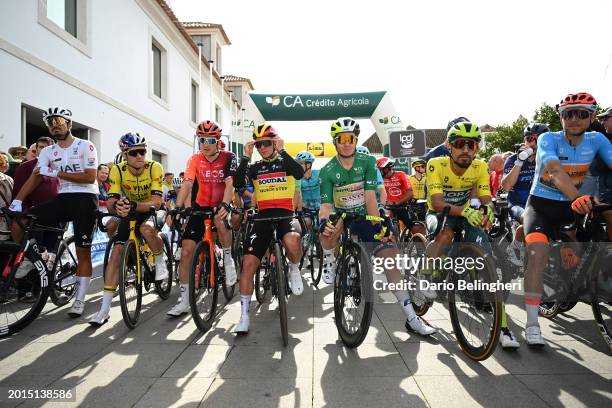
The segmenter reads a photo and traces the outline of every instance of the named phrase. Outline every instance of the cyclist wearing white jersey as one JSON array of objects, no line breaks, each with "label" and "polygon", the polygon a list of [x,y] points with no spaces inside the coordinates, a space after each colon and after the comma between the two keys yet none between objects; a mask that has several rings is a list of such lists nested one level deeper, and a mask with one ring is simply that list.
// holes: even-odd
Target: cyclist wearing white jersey
[{"label": "cyclist wearing white jersey", "polygon": [[[84,300],[92,274],[91,253],[90,249],[96,220],[96,213],[98,206],[98,189],[96,179],[98,162],[96,148],[91,142],[74,137],[71,133],[72,121],[72,114],[70,110],[58,107],[51,107],[42,115],[52,137],[57,138],[57,144],[45,148],[41,152],[32,177],[26,183],[11,205],[10,210],[21,212],[22,199],[42,182],[42,176],[53,177],[59,179],[59,194],[55,199],[31,208],[29,213],[37,216],[40,224],[53,225],[59,222],[73,221],[77,260],[77,279],[78,287],[74,302],[68,314],[73,317],[81,317],[84,307]],[[24,234],[19,226],[14,223],[13,234],[15,241],[20,241]]]}]

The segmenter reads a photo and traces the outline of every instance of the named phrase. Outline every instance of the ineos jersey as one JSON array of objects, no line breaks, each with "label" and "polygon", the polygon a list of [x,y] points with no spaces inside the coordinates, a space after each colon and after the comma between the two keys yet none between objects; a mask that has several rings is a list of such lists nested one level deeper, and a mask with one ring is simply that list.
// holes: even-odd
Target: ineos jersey
[{"label": "ineos jersey", "polygon": [[[72,144],[67,148],[63,148],[56,144],[45,148],[41,151],[36,168],[40,168],[47,167],[51,170],[55,170],[67,173],[81,173],[88,169],[92,169],[96,170],[98,165],[97,152],[95,146],[90,142],[76,137]],[[80,183],[68,181],[59,177],[59,194],[66,193],[91,193],[97,195],[99,192],[97,182],[91,183]]]},{"label": "ineos jersey", "polygon": [[195,201],[199,206],[206,207],[214,207],[222,202],[225,190],[225,181],[234,176],[236,169],[236,159],[234,154],[226,151],[222,151],[215,160],[209,162],[203,153],[194,154],[188,161],[184,176],[185,180],[197,181],[198,189]]}]

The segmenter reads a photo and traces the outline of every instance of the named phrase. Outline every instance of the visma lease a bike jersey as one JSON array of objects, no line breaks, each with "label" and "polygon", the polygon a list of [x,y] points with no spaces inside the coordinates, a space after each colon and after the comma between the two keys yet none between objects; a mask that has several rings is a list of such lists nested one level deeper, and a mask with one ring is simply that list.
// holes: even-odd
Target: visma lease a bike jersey
[{"label": "visma lease a bike jersey", "polygon": [[600,156],[609,167],[612,162],[612,146],[605,136],[598,132],[585,132],[582,141],[576,146],[571,146],[565,137],[563,131],[545,133],[538,138],[538,147],[536,155],[536,162],[535,175],[530,194],[547,199],[559,201],[569,201],[569,198],[556,188],[551,179],[550,175],[546,170],[547,164],[553,160],[559,161],[561,165],[570,177],[576,188],[580,188],[587,173],[596,155]]},{"label": "visma lease a bike jersey", "polygon": [[[98,163],[96,147],[90,142],[86,140],[75,138],[72,144],[67,148],[62,148],[57,144],[46,147],[41,152],[38,159],[37,168],[47,167],[52,170],[69,173],[81,173],[88,169],[97,169]],[[89,193],[98,195],[99,191],[97,182],[91,183],[80,183],[68,181],[59,177],[59,194],[66,193]]]},{"label": "visma lease a bike jersey", "polygon": [[135,202],[143,202],[151,199],[151,195],[162,196],[162,184],[163,169],[161,164],[155,161],[147,160],[142,173],[138,176],[131,174],[126,161],[112,167],[108,179],[111,186],[109,192],[109,198],[120,198],[123,191],[128,199]]}]

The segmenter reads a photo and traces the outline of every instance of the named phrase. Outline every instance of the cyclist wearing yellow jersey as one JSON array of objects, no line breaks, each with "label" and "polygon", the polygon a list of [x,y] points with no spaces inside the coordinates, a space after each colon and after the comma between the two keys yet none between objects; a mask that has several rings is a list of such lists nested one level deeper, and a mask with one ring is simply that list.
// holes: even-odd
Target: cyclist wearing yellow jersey
[{"label": "cyclist wearing yellow jersey", "polygon": [[[460,122],[453,125],[448,132],[446,145],[450,152],[449,156],[436,157],[427,161],[427,186],[428,196],[427,201],[429,210],[426,216],[427,231],[434,234],[438,230],[439,216],[448,205],[449,211],[446,227],[437,233],[433,241],[427,248],[427,256],[433,258],[441,256],[454,239],[454,229],[461,225],[465,232],[465,242],[474,242],[485,249],[488,254],[492,251],[489,239],[485,231],[490,228],[494,220],[494,215],[489,184],[489,177],[486,163],[475,158],[481,138],[480,130],[475,124],[468,122]],[[507,327],[504,308],[502,306],[502,333],[500,337],[500,342],[504,348],[518,348],[519,344],[512,333]],[[468,205],[474,187],[476,187],[477,195],[485,210],[484,214]]]},{"label": "cyclist wearing yellow jersey", "polygon": [[[146,138],[136,133],[130,132],[120,138],[120,145],[125,153],[126,161],[120,163],[112,168],[108,179],[111,185],[107,202],[107,207],[110,212],[126,218],[130,212],[136,212],[137,227],[149,246],[155,258],[155,280],[165,280],[168,276],[168,271],[163,258],[163,243],[157,231],[150,220],[150,208],[155,207],[158,211],[162,203],[162,183],[163,169],[160,163],[146,159]],[[118,284],[118,269],[125,242],[129,236],[129,221],[123,217],[119,224],[116,241],[112,251],[104,277],[104,290],[101,309],[89,322],[93,326],[99,327],[108,320],[113,294]],[[121,189],[127,197],[120,198]]]},{"label": "cyclist wearing yellow jersey", "polygon": [[425,199],[426,170],[426,162],[422,159],[418,159],[413,161],[411,166],[414,172],[414,175],[409,176],[409,180],[412,187],[414,200]]}]

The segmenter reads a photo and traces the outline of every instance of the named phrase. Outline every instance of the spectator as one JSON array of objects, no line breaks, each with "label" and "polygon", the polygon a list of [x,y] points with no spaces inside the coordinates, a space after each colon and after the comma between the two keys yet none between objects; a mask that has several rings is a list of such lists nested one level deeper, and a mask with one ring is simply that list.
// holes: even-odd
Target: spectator
[{"label": "spectator", "polygon": [[12,156],[13,160],[14,160],[20,163],[24,161],[25,161],[26,154],[28,150],[25,146],[18,146],[14,147],[10,147],[8,153]]},{"label": "spectator", "polygon": [[502,158],[504,162],[505,164],[505,162],[508,158],[514,154],[513,152],[507,151],[502,154]]},{"label": "spectator", "polygon": [[33,160],[33,159],[37,157],[37,154],[36,143],[33,143],[29,148],[25,156],[25,161]]},{"label": "spectator", "polygon": [[20,162],[14,160],[11,154],[3,151],[0,151],[0,155],[3,155],[5,159],[8,164],[8,168],[6,171],[2,171],[8,176],[13,178],[16,168],[19,166]]},{"label": "spectator", "polygon": [[[37,158],[41,151],[46,147],[55,144],[54,140],[49,137],[43,136],[38,139],[36,143],[36,157],[32,160],[24,162],[17,167],[14,178],[13,197],[17,195],[23,186],[32,174],[35,167],[38,162]],[[39,184],[21,204],[24,211],[35,205],[49,201],[57,196],[59,186],[59,182],[57,178],[43,176],[44,182]]]},{"label": "spectator", "polygon": [[5,152],[0,152],[0,173],[6,174],[8,172],[9,168],[9,161],[8,157]]},{"label": "spectator", "polygon": [[488,164],[490,175],[490,184],[491,194],[494,198],[496,196],[501,184],[501,178],[503,174],[504,159],[501,154],[494,154],[489,160]]},{"label": "spectator", "polygon": [[[10,177],[4,174],[4,171],[8,170],[8,161],[4,155],[0,155],[0,206],[5,207],[9,206],[12,200],[13,179]],[[9,231],[9,226],[8,226],[4,217],[0,217],[0,230],[5,231]],[[0,234],[0,240],[3,241],[9,239],[10,235]]]},{"label": "spectator", "polygon": [[109,167],[105,164],[100,164],[97,169],[97,177],[99,192],[98,197],[100,210],[106,212],[106,202],[108,198],[108,192],[110,189],[110,184],[108,183]]},{"label": "spectator", "polygon": [[173,184],[174,173],[170,172],[166,172],[163,179],[162,184],[162,197],[164,201],[168,200],[168,194],[171,190],[172,191],[171,195],[175,195]]}]

